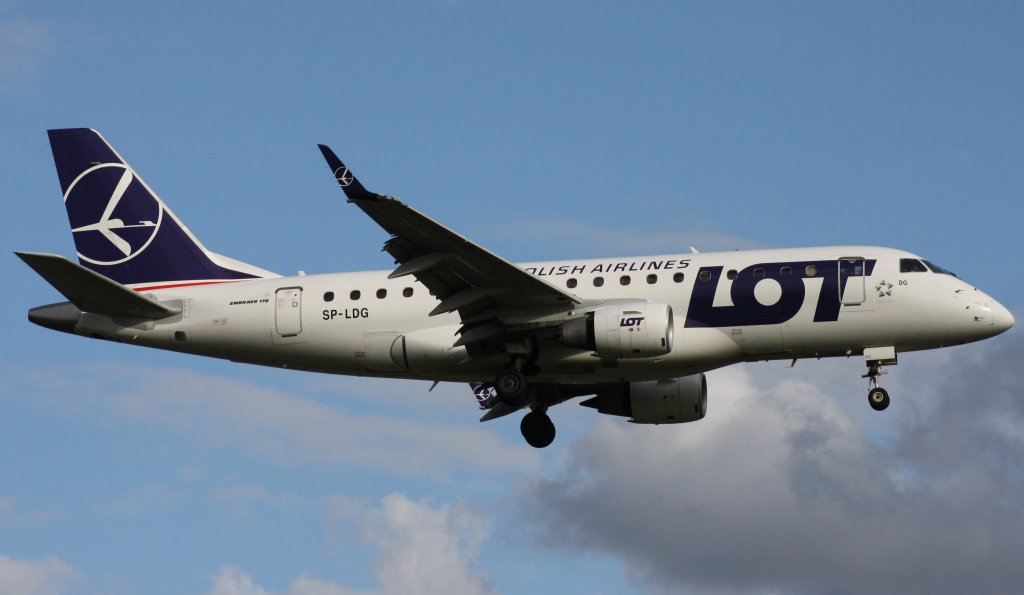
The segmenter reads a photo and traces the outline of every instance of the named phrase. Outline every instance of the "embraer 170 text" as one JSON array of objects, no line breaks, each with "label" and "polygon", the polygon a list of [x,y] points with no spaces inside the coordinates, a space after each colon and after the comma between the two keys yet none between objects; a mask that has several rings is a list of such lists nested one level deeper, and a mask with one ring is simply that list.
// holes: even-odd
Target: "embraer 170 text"
[{"label": "embraer 170 text", "polygon": [[393,270],[284,277],[208,251],[98,132],[88,129],[49,130],[49,138],[80,264],[52,254],[18,253],[19,257],[70,301],[30,309],[29,320],[42,326],[78,335],[269,366],[337,374],[471,383],[485,421],[528,408],[520,426],[527,443],[539,448],[551,443],[556,433],[546,409],[574,397],[590,396],[580,404],[642,424],[672,424],[703,419],[707,405],[706,371],[746,361],[863,355],[871,407],[882,411],[890,399],[877,380],[902,352],[957,345],[992,337],[1012,327],[1015,318],[994,299],[931,262],[901,250],[863,245],[705,253],[512,264],[391,197],[368,191],[326,145],[319,148],[347,198],[391,235],[384,245],[398,267]]}]

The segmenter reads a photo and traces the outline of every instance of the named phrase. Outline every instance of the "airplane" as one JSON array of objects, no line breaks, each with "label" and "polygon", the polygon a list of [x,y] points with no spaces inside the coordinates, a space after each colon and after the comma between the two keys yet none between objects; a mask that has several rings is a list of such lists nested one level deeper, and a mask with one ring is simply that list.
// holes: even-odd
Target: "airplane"
[{"label": "airplane", "polygon": [[707,412],[707,371],[742,362],[834,357],[864,358],[870,407],[884,411],[891,399],[878,380],[902,353],[963,344],[995,336],[1013,327],[1015,317],[993,298],[928,260],[902,250],[869,246],[839,246],[702,253],[692,249],[666,255],[512,263],[389,196],[368,191],[328,146],[318,145],[344,196],[390,235],[383,246],[397,265],[391,270],[284,276],[209,251],[98,132],[90,129],[56,129],[48,134],[79,263],[54,254],[23,252],[15,253],[68,300],[29,309],[28,320],[43,327],[82,336],[267,366],[334,374],[433,381],[469,383],[486,421],[527,409],[519,427],[528,445],[543,449],[556,438],[548,407],[582,396],[581,405],[640,424],[673,424],[701,420]]}]

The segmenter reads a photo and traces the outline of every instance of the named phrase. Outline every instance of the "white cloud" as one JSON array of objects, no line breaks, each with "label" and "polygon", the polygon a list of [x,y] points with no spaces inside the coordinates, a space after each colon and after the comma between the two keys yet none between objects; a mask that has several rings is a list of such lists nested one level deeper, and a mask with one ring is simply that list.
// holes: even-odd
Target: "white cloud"
[{"label": "white cloud", "polygon": [[208,595],[270,595],[269,591],[255,585],[251,577],[238,568],[233,566],[226,566],[221,568],[213,578],[213,588]]},{"label": "white cloud", "polygon": [[[1018,365],[1024,355],[1024,334],[1018,332],[997,341],[958,349],[952,356],[912,357],[887,378],[902,377],[890,411],[880,414],[869,411],[859,382],[854,403],[800,378],[780,378],[775,369],[732,367],[711,375],[708,419],[683,426],[634,426],[615,419],[602,420],[584,439],[572,446],[568,466],[558,475],[532,482],[521,507],[543,543],[562,551],[610,553],[622,560],[627,571],[648,590],[740,592],[1010,592],[1024,583],[1018,552],[1024,550],[1024,454],[1024,375]],[[862,411],[870,422],[856,421]]]},{"label": "white cloud", "polygon": [[[408,593],[467,594],[486,594],[495,592],[487,583],[484,573],[477,568],[480,546],[488,533],[488,523],[464,503],[432,505],[427,502],[412,500],[403,494],[396,493],[383,498],[378,506],[366,506],[347,498],[333,498],[328,517],[333,522],[340,522],[346,527],[341,530],[348,533],[352,524],[364,543],[375,550],[377,558],[372,571],[380,587],[371,591],[355,590],[336,583],[303,576],[294,580],[282,595],[352,595],[374,593],[380,595],[403,595]],[[250,576],[236,566],[224,566],[213,578],[213,588],[208,595],[270,595],[274,592],[255,584]]]},{"label": "white cloud", "polygon": [[487,523],[464,503],[444,504],[432,508],[428,503],[414,501],[402,494],[393,494],[384,498],[379,509],[369,511],[363,518],[363,533],[367,541],[377,547],[379,558],[374,570],[383,594],[426,593],[492,593],[482,574],[474,569],[481,544],[487,533]]},{"label": "white cloud", "polygon": [[241,446],[281,464],[352,464],[417,476],[441,475],[463,469],[496,473],[512,470],[535,470],[540,463],[536,452],[505,441],[485,427],[428,422],[374,414],[349,414],[340,408],[346,406],[341,398],[335,408],[308,398],[226,378],[173,369],[97,365],[68,369],[28,370],[9,366],[3,371],[7,393],[50,406],[60,412],[108,424],[111,417],[132,426],[142,423],[165,427],[170,432],[196,440]]},{"label": "white cloud", "polygon": [[44,26],[23,18],[16,18],[0,24],[0,93],[29,84],[40,72],[44,63],[54,53],[54,41],[52,33]]},{"label": "white cloud", "polygon": [[283,595],[368,595],[373,592],[368,591],[356,590],[350,589],[332,582],[319,580],[306,577],[299,577],[289,586]]},{"label": "white cloud", "polygon": [[54,595],[71,592],[73,585],[82,578],[79,572],[63,561],[51,556],[35,561],[17,560],[0,554],[0,595]]}]

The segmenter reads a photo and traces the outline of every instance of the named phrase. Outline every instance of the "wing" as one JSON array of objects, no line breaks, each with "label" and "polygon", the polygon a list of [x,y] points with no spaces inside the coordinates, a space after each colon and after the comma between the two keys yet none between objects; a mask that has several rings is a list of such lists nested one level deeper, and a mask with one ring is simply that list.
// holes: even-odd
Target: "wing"
[{"label": "wing", "polygon": [[430,315],[458,311],[463,323],[456,345],[466,345],[471,355],[480,353],[483,347],[506,336],[510,328],[499,317],[499,312],[528,310],[557,311],[568,309],[582,303],[578,297],[528,273],[514,264],[496,255],[402,203],[396,198],[369,192],[328,146],[318,145],[349,203],[355,204],[392,236],[383,246],[398,266],[390,275],[390,279],[413,274],[440,302]]}]

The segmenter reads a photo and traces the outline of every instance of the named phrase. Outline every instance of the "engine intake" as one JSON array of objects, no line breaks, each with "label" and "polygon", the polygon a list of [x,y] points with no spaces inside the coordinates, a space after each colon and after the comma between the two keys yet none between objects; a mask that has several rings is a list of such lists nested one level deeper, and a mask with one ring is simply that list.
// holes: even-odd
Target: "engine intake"
[{"label": "engine intake", "polygon": [[626,417],[630,417],[632,422],[643,424],[658,424],[683,423],[700,420],[705,417],[707,409],[707,383],[704,373],[662,381],[651,381],[631,382],[600,389],[595,397],[582,402],[581,405],[596,409],[601,413]]},{"label": "engine intake", "polygon": [[562,324],[561,341],[567,346],[594,351],[603,357],[628,358],[639,358],[660,356],[671,352],[674,333],[673,311],[670,305],[652,302],[628,302],[599,308],[578,318]]}]

